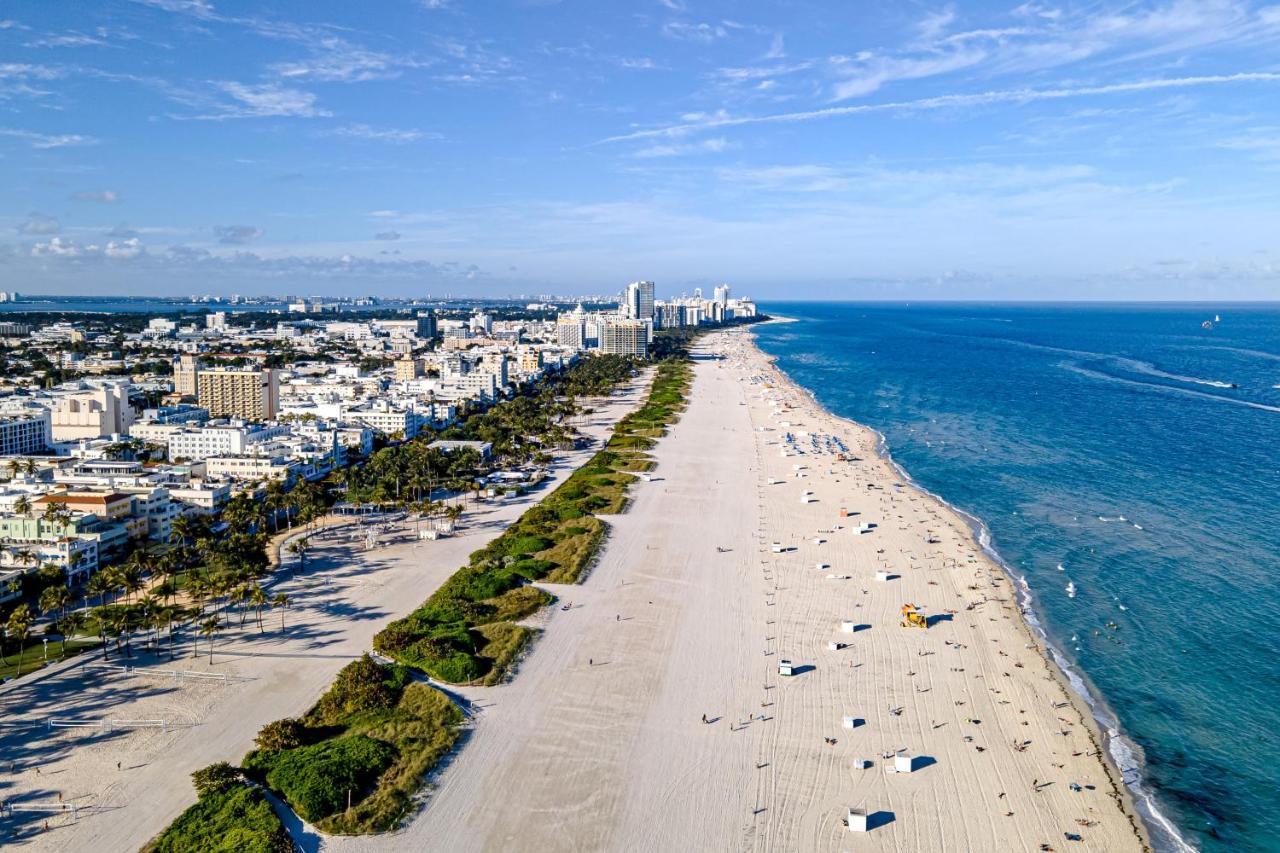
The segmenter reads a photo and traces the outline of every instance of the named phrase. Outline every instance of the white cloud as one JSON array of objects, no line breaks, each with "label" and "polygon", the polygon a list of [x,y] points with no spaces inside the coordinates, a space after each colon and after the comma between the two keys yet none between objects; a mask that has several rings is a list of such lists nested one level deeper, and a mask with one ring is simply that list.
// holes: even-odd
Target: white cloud
[{"label": "white cloud", "polygon": [[295,117],[310,118],[331,116],[330,112],[316,106],[316,96],[310,92],[281,86],[273,83],[251,85],[232,81],[219,81],[216,86],[239,103],[235,105],[224,105],[219,112],[196,117],[201,119],[216,120],[232,118],[267,117]]},{"label": "white cloud", "polygon": [[70,196],[71,200],[86,202],[92,202],[112,204],[119,201],[119,196],[116,191],[108,190],[102,191],[85,191],[75,192]]},{"label": "white cloud", "polygon": [[51,240],[42,243],[38,242],[31,246],[30,251],[32,257],[59,256],[64,257],[76,257],[84,254],[84,247],[72,241],[55,236]]},{"label": "white cloud", "polygon": [[728,31],[723,24],[695,23],[680,21],[670,21],[663,25],[662,32],[667,36],[674,39],[702,43],[709,43],[728,36]]},{"label": "white cloud", "polygon": [[23,129],[5,128],[0,128],[0,135],[25,140],[33,147],[39,149],[52,149],[72,146],[93,145],[99,141],[93,137],[79,134],[46,134]]},{"label": "white cloud", "polygon": [[917,28],[920,38],[925,41],[936,41],[957,18],[954,6],[949,6],[936,12],[929,13],[917,23]]},{"label": "white cloud", "polygon": [[55,217],[42,214],[38,212],[31,212],[25,221],[18,225],[16,230],[20,235],[37,236],[57,234],[61,231],[60,221]]},{"label": "white cloud", "polygon": [[108,257],[113,258],[128,259],[135,258],[142,254],[145,250],[138,238],[134,237],[123,240],[108,242],[103,253]]},{"label": "white cloud", "polygon": [[225,226],[215,226],[213,230],[220,243],[226,245],[247,245],[261,238],[265,232],[261,229],[253,226],[241,225],[227,225]]},{"label": "white cloud", "polygon": [[384,241],[396,241],[400,239],[402,235],[398,232],[393,230],[380,232],[374,235],[374,239]]},{"label": "white cloud", "polygon": [[697,143],[684,145],[676,144],[654,145],[636,151],[633,156],[646,159],[679,156],[691,154],[720,153],[728,147],[728,141],[723,137],[704,140]]},{"label": "white cloud", "polygon": [[981,107],[1003,104],[1022,104],[1044,101],[1128,93],[1251,83],[1280,83],[1280,72],[1242,72],[1228,75],[1207,75],[1177,78],[1159,78],[1095,86],[1068,86],[1042,89],[1024,88],[961,94],[949,94],[911,100],[832,107],[814,110],[753,116],[732,116],[722,113],[709,116],[685,114],[683,123],[617,135],[600,140],[598,144],[649,138],[678,137],[697,132],[722,128],[767,124],[797,123],[866,114],[906,112]]},{"label": "white cloud", "polygon": [[888,82],[900,80],[913,80],[939,75],[974,66],[986,59],[988,54],[984,50],[968,49],[947,54],[915,59],[903,59],[887,57],[872,57],[859,62],[842,64],[842,71],[847,77],[834,86],[834,100],[844,100],[872,93]]},{"label": "white cloud", "polygon": [[351,124],[324,131],[324,135],[359,139],[400,144],[427,139],[442,139],[442,134],[425,132],[415,129],[375,128],[365,124]]},{"label": "white cloud", "polygon": [[108,44],[104,39],[80,33],[72,32],[60,35],[44,37],[27,42],[23,45],[28,48],[37,47],[69,47],[102,46]]}]

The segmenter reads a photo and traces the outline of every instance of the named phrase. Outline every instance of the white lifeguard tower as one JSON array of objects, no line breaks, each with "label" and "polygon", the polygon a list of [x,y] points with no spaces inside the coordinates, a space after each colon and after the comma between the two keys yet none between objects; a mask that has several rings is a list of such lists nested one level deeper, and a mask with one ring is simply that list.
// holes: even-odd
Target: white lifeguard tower
[{"label": "white lifeguard tower", "polygon": [[841,631],[844,633],[855,633],[857,625],[854,621],[848,620],[841,621]]},{"label": "white lifeguard tower", "polygon": [[772,553],[782,553],[784,549],[781,542],[774,542],[770,544],[770,549]]},{"label": "white lifeguard tower", "polygon": [[866,807],[861,806],[857,807],[850,807],[847,811],[846,823],[850,832],[862,832],[864,833],[868,831],[868,813]]},{"label": "white lifeguard tower", "polygon": [[829,651],[840,651],[844,648],[846,644],[838,641],[829,641],[827,647]]},{"label": "white lifeguard tower", "polygon": [[903,751],[895,754],[893,766],[895,772],[900,773],[912,773],[915,765],[915,759],[909,752]]},{"label": "white lifeguard tower", "polygon": [[795,666],[790,659],[780,659],[778,665],[778,674],[781,676],[793,676],[795,671]]},{"label": "white lifeguard tower", "polygon": [[842,719],[842,724],[843,728],[851,730],[856,728],[862,724],[862,719],[851,715],[845,715]]},{"label": "white lifeguard tower", "polygon": [[876,581],[882,582],[886,582],[890,580],[890,573],[886,571],[877,571],[874,576]]}]

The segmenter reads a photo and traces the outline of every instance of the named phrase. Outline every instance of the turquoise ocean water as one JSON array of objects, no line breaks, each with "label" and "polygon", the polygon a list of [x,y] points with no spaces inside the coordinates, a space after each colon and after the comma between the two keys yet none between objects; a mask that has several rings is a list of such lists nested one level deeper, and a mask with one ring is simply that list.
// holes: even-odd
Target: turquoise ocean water
[{"label": "turquoise ocean water", "polygon": [[1081,690],[1088,694],[1104,727],[1122,734],[1110,745],[1161,850],[1280,850],[1280,437],[1280,305],[906,305],[847,303],[773,303],[763,309],[799,322],[756,327],[758,342],[788,374],[831,410],[880,430],[892,455],[918,483],[984,523],[995,551],[1025,586],[1034,619]]}]

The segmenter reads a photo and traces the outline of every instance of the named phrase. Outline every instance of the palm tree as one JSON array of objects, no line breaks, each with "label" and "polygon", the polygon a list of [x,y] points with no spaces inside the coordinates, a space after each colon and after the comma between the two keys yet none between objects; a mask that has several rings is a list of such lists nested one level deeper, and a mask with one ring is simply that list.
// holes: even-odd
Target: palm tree
[{"label": "palm tree", "polygon": [[17,669],[15,674],[20,676],[23,659],[25,654],[25,644],[33,619],[27,604],[21,602],[10,614],[7,625],[7,632],[9,637],[16,637],[19,643],[19,656]]},{"label": "palm tree", "polygon": [[105,605],[105,599],[107,594],[114,588],[114,584],[110,570],[103,570],[93,575],[88,582],[87,589],[88,593],[92,595],[96,595],[100,597],[100,605]]},{"label": "palm tree", "polygon": [[11,481],[15,479],[21,469],[21,464],[15,459],[10,459],[6,464],[8,472],[8,479]]},{"label": "palm tree", "polygon": [[66,655],[66,643],[69,636],[73,636],[84,628],[86,619],[84,614],[78,611],[72,610],[65,613],[59,622],[59,627],[61,635],[61,645],[63,657]]},{"label": "palm tree", "polygon": [[216,617],[210,617],[203,622],[200,627],[200,634],[208,638],[209,650],[209,664],[212,665],[213,661],[213,653],[214,649],[213,645],[214,637],[222,627],[219,621]]},{"label": "palm tree", "polygon": [[[38,602],[39,608],[44,615],[56,614],[55,622],[60,623],[64,622],[66,609],[72,601],[70,590],[65,586],[60,584],[48,587],[41,592]],[[65,626],[63,626],[63,633],[62,648],[65,656]]]},{"label": "palm tree", "polygon": [[152,639],[151,646],[154,651],[158,643],[158,636],[159,628],[162,623],[161,616],[162,605],[160,600],[149,594],[139,599],[137,611],[141,625],[152,630]]},{"label": "palm tree", "polygon": [[186,591],[191,600],[196,603],[197,607],[196,616],[203,615],[203,606],[211,591],[211,586],[207,579],[196,573],[188,578],[186,586]]},{"label": "palm tree", "polygon": [[281,631],[284,632],[285,628],[285,612],[290,602],[289,596],[284,593],[278,593],[271,599],[271,605],[274,609],[277,607],[281,609]]},{"label": "palm tree", "polygon": [[16,514],[26,517],[28,517],[32,510],[32,505],[28,496],[24,494],[18,497],[14,503],[14,510]]},{"label": "palm tree", "polygon": [[257,621],[259,626],[260,633],[263,633],[262,614],[263,608],[268,605],[269,600],[265,592],[260,585],[255,584],[249,589],[248,596],[248,602],[255,607]]},{"label": "palm tree", "polygon": [[145,584],[140,567],[131,558],[128,563],[116,569],[119,587],[128,593],[131,602],[135,594],[144,588]]}]

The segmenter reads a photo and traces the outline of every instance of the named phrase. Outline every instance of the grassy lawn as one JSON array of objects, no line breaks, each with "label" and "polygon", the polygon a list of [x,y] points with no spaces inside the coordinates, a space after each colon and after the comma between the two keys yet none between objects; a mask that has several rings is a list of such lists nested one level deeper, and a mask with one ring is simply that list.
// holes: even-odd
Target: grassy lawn
[{"label": "grassy lawn", "polygon": [[[28,638],[22,660],[21,674],[27,674],[64,659],[72,657],[99,646],[97,638],[74,639],[68,640],[64,657],[62,643],[58,640],[50,640],[48,644],[48,661],[44,657],[44,645],[40,639]],[[0,679],[8,679],[18,676],[19,655],[15,643],[7,645],[4,658],[6,663],[0,664]]]}]

